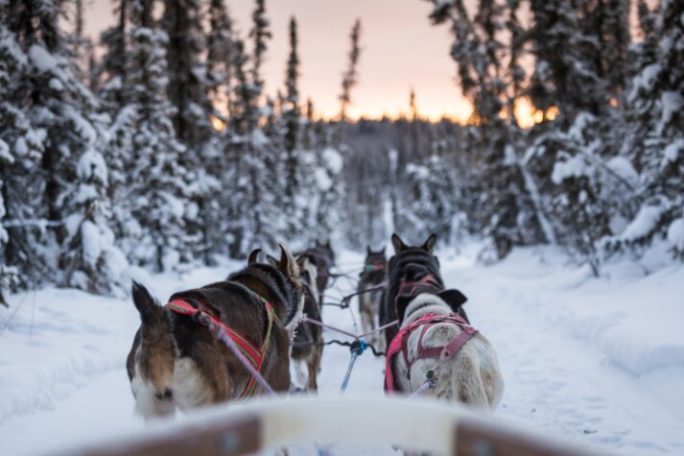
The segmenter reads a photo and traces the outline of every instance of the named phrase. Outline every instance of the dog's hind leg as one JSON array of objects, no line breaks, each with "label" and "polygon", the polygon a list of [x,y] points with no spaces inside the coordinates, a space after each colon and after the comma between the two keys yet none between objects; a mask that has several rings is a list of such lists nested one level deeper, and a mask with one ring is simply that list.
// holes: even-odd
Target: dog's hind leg
[{"label": "dog's hind leg", "polygon": [[362,295],[360,299],[359,311],[361,318],[361,328],[363,333],[369,332],[373,330],[375,325],[374,318],[374,313],[372,307],[374,304],[372,298],[367,292],[366,294]]},{"label": "dog's hind leg", "polygon": [[314,346],[312,352],[307,361],[308,375],[308,389],[311,391],[317,391],[317,376],[320,365],[322,347],[318,346]]},{"label": "dog's hind leg", "polygon": [[451,369],[451,387],[454,394],[454,398],[467,405],[485,410],[490,409],[490,404],[485,390],[485,386],[481,374],[481,370],[478,360],[470,356],[465,352],[456,358],[456,362]]},{"label": "dog's hind leg", "polygon": [[293,359],[292,361],[294,366],[296,383],[296,388],[305,388],[308,382],[308,379],[306,374],[304,368],[305,361],[300,359]]}]

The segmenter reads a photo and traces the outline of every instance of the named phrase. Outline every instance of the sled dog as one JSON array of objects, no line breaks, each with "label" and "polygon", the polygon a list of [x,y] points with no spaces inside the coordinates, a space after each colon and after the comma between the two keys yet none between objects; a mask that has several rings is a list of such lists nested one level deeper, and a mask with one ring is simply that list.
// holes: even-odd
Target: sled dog
[{"label": "sled dog", "polygon": [[141,317],[141,324],[136,334],[127,359],[127,370],[135,403],[135,411],[146,419],[174,414],[177,408],[181,411],[262,393],[261,388],[246,368],[218,336],[224,334],[234,341],[242,353],[276,392],[288,392],[290,385],[289,362],[290,339],[301,316],[304,302],[304,291],[297,264],[287,249],[281,245],[281,256],[277,266],[257,263],[258,250],[251,253],[246,267],[232,274],[224,281],[174,294],[166,305],[160,306],[143,285],[133,283],[133,301]]}]

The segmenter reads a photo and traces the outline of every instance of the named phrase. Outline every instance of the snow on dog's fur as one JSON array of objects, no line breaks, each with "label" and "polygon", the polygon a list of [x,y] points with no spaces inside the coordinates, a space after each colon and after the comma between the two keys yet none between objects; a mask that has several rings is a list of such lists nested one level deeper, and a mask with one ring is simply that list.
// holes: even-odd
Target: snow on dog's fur
[{"label": "snow on dog's fur", "polygon": [[[392,359],[397,387],[408,394],[420,388],[426,380],[429,370],[436,374],[436,386],[425,393],[443,399],[462,402],[470,406],[492,411],[498,406],[503,392],[503,381],[495,351],[491,343],[478,332],[463,345],[458,353],[447,359],[417,359],[416,354],[421,331],[419,327],[410,334],[407,341],[409,359],[412,364],[409,370],[401,352]],[[406,310],[401,327],[405,327],[429,313],[447,315],[453,312],[452,308],[437,295],[427,294],[420,294],[411,301]],[[463,331],[458,325],[450,322],[438,322],[425,331],[423,342],[424,347],[443,347]]]}]

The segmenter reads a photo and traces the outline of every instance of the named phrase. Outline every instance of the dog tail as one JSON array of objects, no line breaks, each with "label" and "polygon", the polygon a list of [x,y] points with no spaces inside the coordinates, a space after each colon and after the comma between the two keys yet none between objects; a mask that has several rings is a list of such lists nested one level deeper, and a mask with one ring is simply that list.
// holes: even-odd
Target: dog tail
[{"label": "dog tail", "polygon": [[132,296],[134,304],[140,315],[143,323],[148,323],[152,322],[162,309],[156,302],[147,289],[141,284],[133,280],[132,289]]}]

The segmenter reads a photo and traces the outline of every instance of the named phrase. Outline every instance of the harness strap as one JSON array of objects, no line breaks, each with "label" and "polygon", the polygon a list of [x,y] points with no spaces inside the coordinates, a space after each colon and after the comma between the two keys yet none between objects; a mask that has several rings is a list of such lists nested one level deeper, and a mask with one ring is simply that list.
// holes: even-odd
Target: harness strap
[{"label": "harness strap", "polygon": [[[197,307],[185,300],[181,299],[175,299],[166,304],[166,308],[176,313],[192,317],[201,322],[201,319],[196,319],[197,315],[206,317],[217,326],[235,342],[240,351],[254,368],[260,373],[269,348],[274,320],[278,319],[271,303],[262,296],[257,295],[265,307],[267,315],[267,328],[266,333],[261,345],[258,349],[244,336],[223,322],[215,312],[210,308],[200,302]],[[245,398],[252,396],[256,388],[256,379],[250,375],[250,379],[240,397]]]},{"label": "harness strap", "polygon": [[419,294],[419,291],[427,289],[432,290],[442,290],[443,286],[439,283],[433,274],[427,274],[419,280],[413,281],[407,281],[403,279],[400,282],[399,289],[397,295],[400,296],[415,296]]},{"label": "harness strap", "polygon": [[[416,355],[416,359],[447,359],[456,354],[467,341],[475,335],[478,331],[467,323],[463,318],[456,314],[452,314],[449,318],[440,319],[441,321],[434,320],[422,326],[418,341]],[[463,331],[453,338],[447,345],[440,347],[424,347],[423,340],[428,329],[438,323],[445,321],[449,321],[458,325]],[[407,363],[410,369],[411,364]]]},{"label": "harness strap", "polygon": [[[467,323],[461,316],[454,314],[441,315],[432,313],[428,313],[400,330],[392,340],[387,351],[386,358],[385,381],[385,390],[389,393],[395,392],[397,388],[392,367],[392,360],[401,351],[409,373],[412,365],[418,359],[437,359],[446,360],[456,355],[467,341],[479,332]],[[430,327],[443,322],[451,322],[461,327],[463,331],[442,347],[424,347],[423,342],[424,335]],[[413,331],[422,326],[419,336],[416,357],[412,362],[409,356],[408,349],[408,340]]]},{"label": "harness strap", "polygon": [[366,263],[364,266],[363,272],[368,273],[379,271],[384,271],[386,267],[385,263],[377,262],[375,263]]}]

